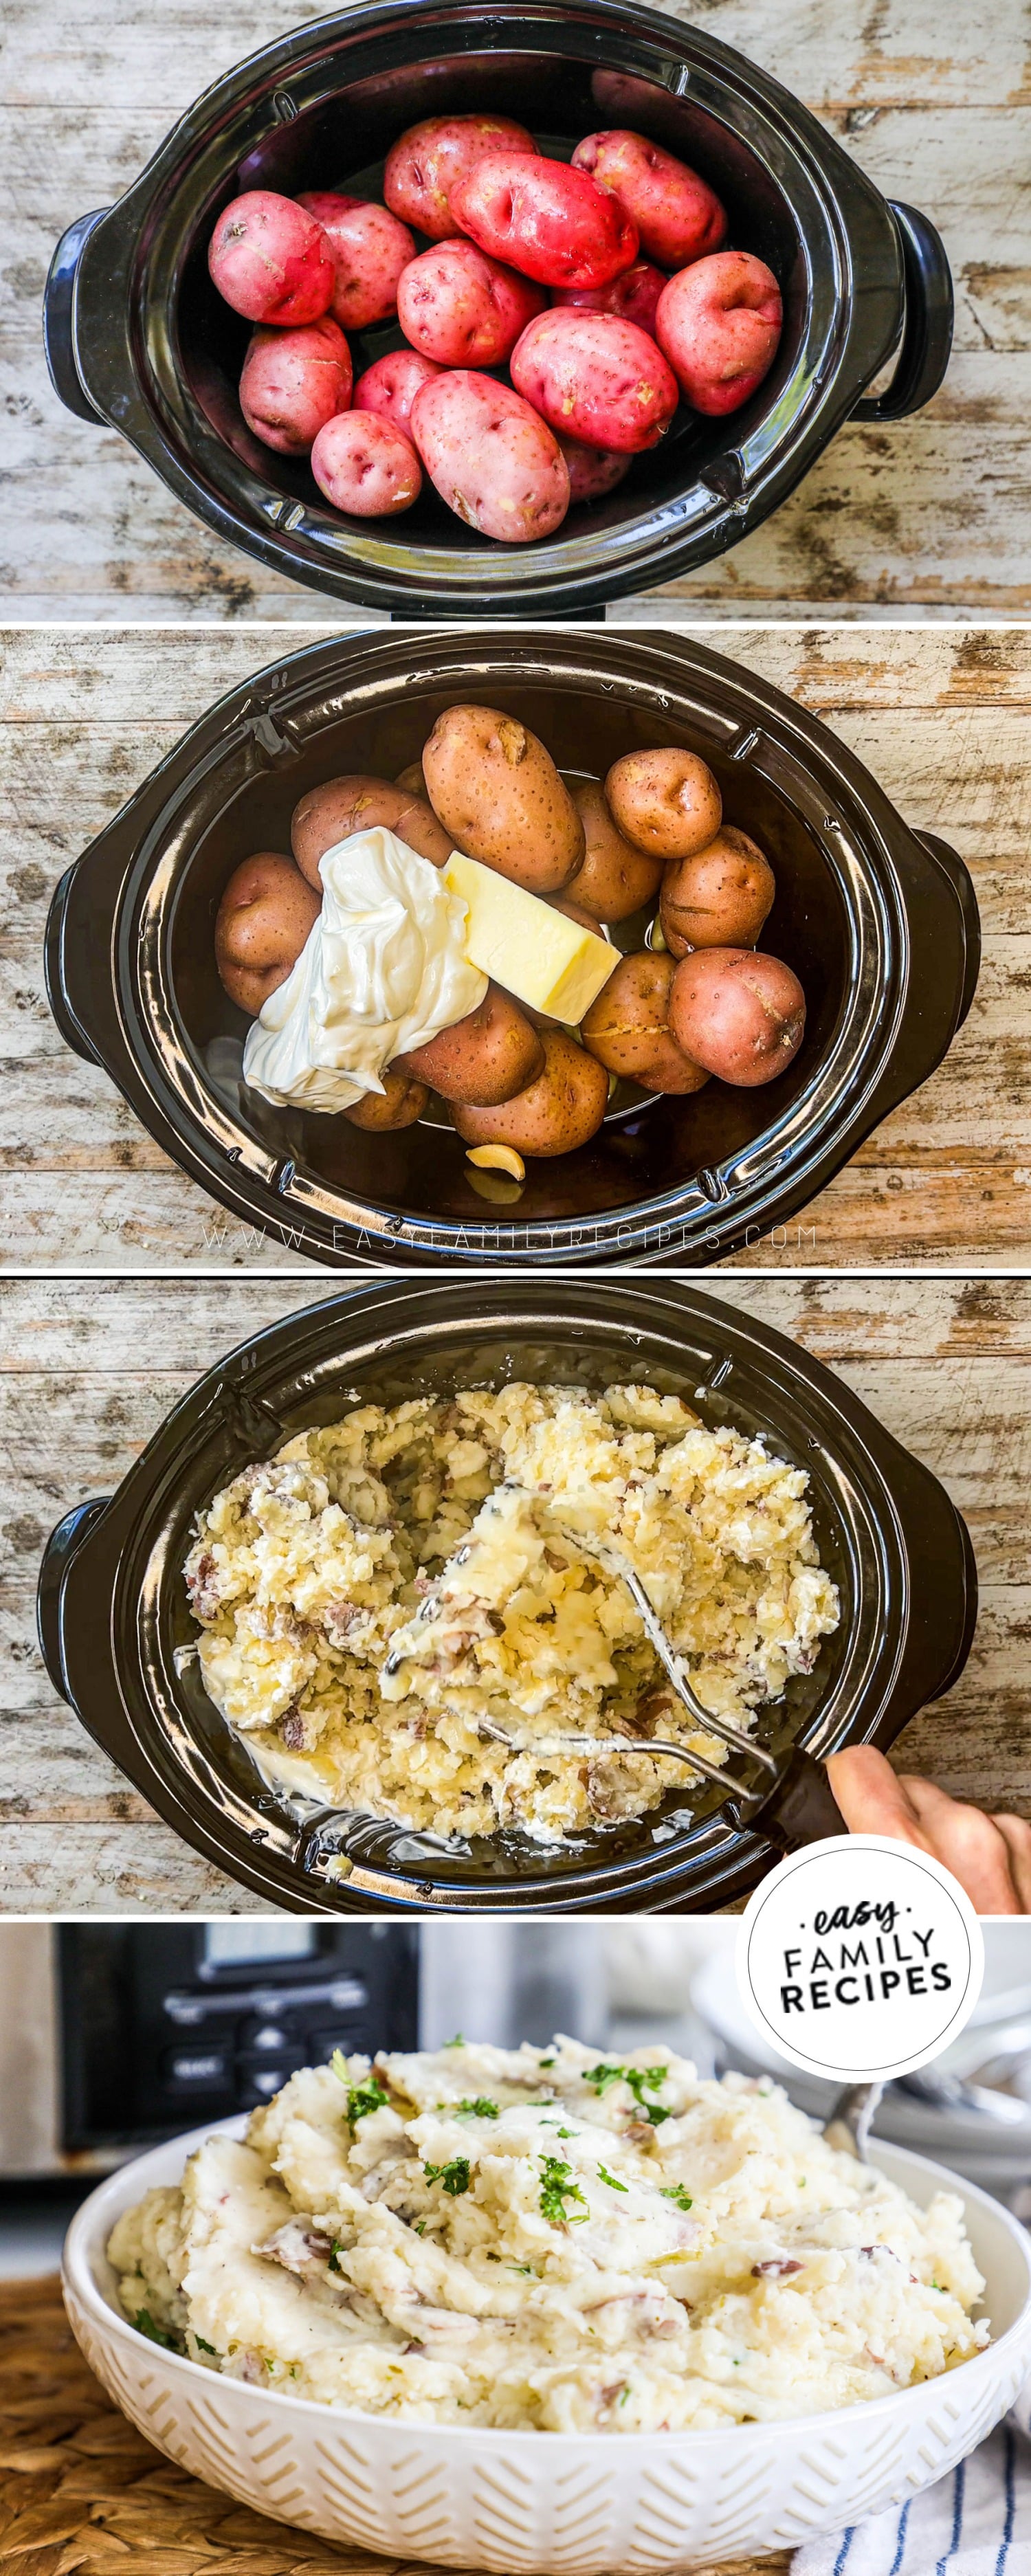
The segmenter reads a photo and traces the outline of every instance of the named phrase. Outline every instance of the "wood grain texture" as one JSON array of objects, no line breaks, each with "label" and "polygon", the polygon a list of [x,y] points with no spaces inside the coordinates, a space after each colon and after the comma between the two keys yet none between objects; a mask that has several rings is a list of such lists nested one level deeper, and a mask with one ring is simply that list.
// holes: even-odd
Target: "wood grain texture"
[{"label": "wood grain texture", "polygon": [[[907,1267],[910,1263],[1009,1269],[1031,1264],[1031,933],[1026,887],[1031,823],[1031,628],[760,626],[737,622],[705,629],[706,640],[819,715],[861,756],[908,822],[944,834],[971,867],[981,908],[984,948],[980,985],[969,1019],[936,1074],[879,1128],[851,1164],[789,1228],[749,1254],[748,1267]],[[43,980],[43,933],[52,890],[64,869],[213,699],[309,636],[301,629],[49,628],[0,631],[0,754],[13,824],[0,851],[0,1154],[6,1216],[0,1268],[260,1268],[320,1275],[315,1265],[227,1216],[165,1158],[104,1075],[67,1050],[48,1011]]]},{"label": "wood grain texture", "polygon": [[[938,617],[958,608],[1002,618],[1031,605],[1031,483],[1025,427],[1031,393],[1031,251],[1026,184],[1031,128],[1031,81],[1024,0],[972,0],[961,8],[932,0],[800,0],[665,0],[670,12],[747,53],[808,104],[885,193],[921,206],[942,229],[957,284],[956,350],[945,385],[925,414],[890,427],[850,424],[774,519],[724,558],[638,604],[643,614],[667,614],[670,597],[699,615],[766,615],[772,602],[797,612]],[[142,0],[73,0],[56,15],[39,0],[8,0],[6,105],[0,113],[0,148],[8,181],[8,316],[0,345],[0,392],[9,422],[1,574],[14,613],[25,618],[307,618],[324,613],[317,598],[210,537],[115,434],[71,419],[50,389],[40,348],[39,309],[48,261],[59,234],[75,216],[112,202],[133,180],[198,90],[252,50],[304,21],[305,11],[268,0],[258,26],[243,0],[178,0],[156,13]]]},{"label": "wood grain texture", "polygon": [[[279,1318],[336,1292],[335,1283],[273,1279],[224,1281],[28,1280],[0,1284],[0,1784],[0,1914],[265,1911],[185,1849],[98,1751],[49,1685],[35,1638],[35,1583],[45,1537],[64,1511],[87,1496],[112,1491],[175,1402],[232,1345]],[[954,1692],[914,1720],[898,1746],[897,1767],[921,1772],[983,1807],[1031,1814],[1031,1590],[1027,1552],[1027,1494],[1031,1476],[1031,1280],[710,1278],[707,1291],[789,1334],[838,1372],[890,1430],[939,1475],[968,1521],[978,1562],[982,1605],[971,1659]]]}]

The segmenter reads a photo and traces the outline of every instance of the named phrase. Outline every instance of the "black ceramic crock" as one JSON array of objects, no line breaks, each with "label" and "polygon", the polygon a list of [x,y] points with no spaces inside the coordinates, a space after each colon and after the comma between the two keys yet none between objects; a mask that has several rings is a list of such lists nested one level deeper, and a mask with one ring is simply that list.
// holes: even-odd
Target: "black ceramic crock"
[{"label": "black ceramic crock", "polygon": [[[473,0],[379,0],[301,27],[240,65],[196,102],[119,203],[76,220],[57,247],[45,295],[45,337],[52,382],[79,418],[118,427],[182,501],[218,535],[284,575],[337,597],[407,614],[578,613],[689,571],[733,545],[779,506],[849,415],[889,423],[922,406],[939,386],[948,360],[953,310],[950,271],[935,227],[913,208],[890,204],[791,93],[714,37],[628,0],[530,0],[495,9]],[[714,185],[729,208],[732,242],[760,254],[775,270],[785,295],[785,327],[775,366],[749,405],[720,422],[683,411],[661,447],[636,460],[622,487],[603,504],[576,509],[550,540],[506,550],[462,525],[431,490],[398,522],[357,521],[328,511],[304,461],[281,458],[252,438],[239,411],[237,384],[250,329],[221,302],[207,277],[206,248],[218,213],[241,188],[378,190],[386,148],[408,124],[433,112],[499,109],[530,125],[545,151],[568,158],[577,139],[601,125],[628,124],[682,155]],[[401,336],[388,328],[354,344],[359,368]],[[863,400],[865,389],[897,348],[890,390]]]},{"label": "black ceramic crock", "polygon": [[[967,870],[944,841],[910,831],[862,765],[826,728],[779,693],[685,636],[513,628],[337,638],[291,655],[240,686],[193,729],[59,883],[47,931],[50,1006],[69,1044],[104,1066],[163,1148],[240,1220],[331,1266],[387,1266],[705,1264],[750,1246],[802,1210],[886,1115],[935,1069],[971,1002],[979,959],[978,915]],[[693,1097],[617,1103],[598,1136],[576,1154],[529,1163],[525,1185],[506,1205],[479,1196],[463,1147],[449,1123],[372,1136],[337,1118],[273,1109],[239,1082],[247,1020],[226,999],[214,968],[213,926],[220,895],[236,863],[255,849],[287,848],[291,808],[308,787],[346,769],[391,776],[417,756],[440,709],[469,698],[510,709],[540,733],[563,768],[603,774],[612,758],[640,746],[681,742],[701,751],[719,776],[726,815],[770,852],[779,890],[761,944],[796,967],[808,997],[807,1037],[790,1070],[768,1086],[744,1090],[713,1082]],[[800,1229],[790,1244],[809,1259],[823,1250],[815,1230]],[[644,916],[618,933],[628,947],[644,937]]]},{"label": "black ceramic crock", "polygon": [[[352,1873],[337,1884],[301,1867],[302,1832],[286,1806],[261,1783],[248,1752],[209,1703],[187,1648],[196,1635],[181,1574],[195,1512],[232,1476],[305,1426],[333,1420],[351,1405],[518,1379],[604,1386],[630,1379],[684,1395],[713,1427],[729,1422],[808,1472],[820,1560],[840,1588],[842,1622],[809,1676],[792,1678],[783,1699],[761,1714],[757,1734],[775,1755],[798,1743],[819,1759],[849,1743],[891,1744],[910,1717],[959,1677],[976,1619],[976,1573],[965,1525],[940,1484],[829,1370],[781,1334],[682,1282],[479,1279],[444,1283],[384,1282],[340,1292],[252,1337],[207,1375],[173,1411],[113,1497],[79,1504],[51,1535],[39,1580],[39,1635],[51,1680],[99,1744],[192,1847],[250,1889],[294,1911],[364,1912],[452,1909],[647,1911],[715,1910],[752,1886],[776,1854],[768,1839],[740,1827],[732,1806],[684,1772],[656,1815],[583,1840],[565,1855],[511,1836],[456,1856],[420,1837],[365,1820],[340,1841]],[[759,1770],[735,1760],[736,1785],[747,1790]]]}]

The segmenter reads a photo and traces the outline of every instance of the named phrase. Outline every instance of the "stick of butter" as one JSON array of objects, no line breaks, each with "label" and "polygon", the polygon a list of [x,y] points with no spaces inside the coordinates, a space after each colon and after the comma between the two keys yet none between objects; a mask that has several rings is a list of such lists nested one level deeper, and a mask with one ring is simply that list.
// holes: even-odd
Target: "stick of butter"
[{"label": "stick of butter", "polygon": [[517,884],[455,850],[444,869],[444,882],[467,906],[465,958],[523,1002],[571,1026],[579,1023],[620,961],[620,951]]}]

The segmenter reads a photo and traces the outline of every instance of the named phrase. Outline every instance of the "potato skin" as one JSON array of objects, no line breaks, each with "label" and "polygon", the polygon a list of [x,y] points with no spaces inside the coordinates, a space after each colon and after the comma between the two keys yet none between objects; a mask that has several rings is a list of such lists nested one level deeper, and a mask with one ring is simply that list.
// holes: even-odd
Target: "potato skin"
[{"label": "potato skin", "polygon": [[399,324],[415,350],[446,367],[487,368],[505,364],[527,323],[544,308],[544,292],[468,241],[451,239],[413,258],[399,282],[397,305]]},{"label": "potato skin", "polygon": [[528,1087],[499,1108],[458,1105],[453,1110],[454,1125],[465,1144],[506,1143],[526,1157],[551,1158],[577,1150],[597,1132],[605,1115],[608,1098],[608,1075],[598,1061],[559,1028],[543,1031],[544,1070]]},{"label": "potato skin", "polygon": [[415,1123],[424,1113],[429,1097],[428,1086],[410,1075],[396,1063],[385,1069],[383,1076],[384,1094],[369,1093],[343,1112],[343,1116],[356,1127],[372,1133],[394,1131]]},{"label": "potato skin", "polygon": [[418,392],[412,405],[411,430],[420,458],[443,501],[468,525],[502,543],[525,543],[550,535],[562,523],[569,506],[569,474],[554,434],[532,406],[510,388],[472,370],[456,369],[445,372]]},{"label": "potato skin", "polygon": [[664,273],[647,259],[639,259],[606,286],[588,289],[562,289],[555,292],[553,302],[556,307],[611,313],[638,326],[654,337],[654,323],[659,298],[668,281]]},{"label": "potato skin", "polygon": [[329,309],[336,274],[330,245],[315,219],[292,199],[269,190],[253,190],[234,199],[218,218],[209,243],[208,268],[216,289],[230,307],[252,322],[290,326],[312,323]]},{"label": "potato skin", "polygon": [[631,753],[616,761],[605,776],[604,796],[618,829],[634,846],[663,860],[692,856],[714,838],[722,821],[722,802],[718,783],[701,757],[673,746]]},{"label": "potato skin", "polygon": [[392,351],[376,361],[359,378],[354,389],[352,408],[373,414],[385,420],[412,443],[411,410],[416,394],[443,370],[411,347]]},{"label": "potato skin", "polygon": [[474,1011],[419,1048],[394,1058],[394,1065],[428,1083],[446,1100],[492,1107],[507,1101],[537,1078],[544,1066],[543,1048],[535,1030],[512,997],[491,982],[483,1002]]},{"label": "potato skin", "polygon": [[541,284],[551,287],[603,286],[633,263],[638,251],[638,233],[615,199],[584,171],[540,154],[532,159],[501,150],[486,157],[451,191],[451,205],[457,229],[471,237],[483,250]]},{"label": "potato skin", "polygon": [[320,430],[337,414],[346,411],[351,401],[352,367],[347,341],[338,326],[327,314],[311,325],[287,329],[257,326],[250,341],[239,383],[239,399],[243,416],[255,436],[275,451],[292,454],[309,452]]},{"label": "potato skin", "polygon": [[568,470],[570,487],[570,506],[599,499],[617,487],[628,472],[632,460],[629,456],[592,448],[556,433],[558,445]]},{"label": "potato skin", "polygon": [[557,893],[566,887],[584,859],[584,827],[572,798],[544,745],[516,718],[491,707],[458,704],[439,716],[423,749],[422,766],[432,807],[460,850],[538,895]]},{"label": "potato skin", "polygon": [[775,358],[782,330],[782,301],[776,278],[764,262],[746,253],[728,250],[696,263],[671,279],[660,297],[655,320],[656,335],[691,406],[706,416],[721,417],[744,405],[762,382]]},{"label": "potato skin", "polygon": [[586,1015],[581,1028],[582,1042],[607,1070],[631,1079],[652,1091],[685,1095],[701,1088],[709,1078],[706,1070],[686,1055],[673,1037],[668,1020],[669,995],[676,964],[671,957],[645,949],[624,957]]},{"label": "potato skin", "polygon": [[663,863],[659,856],[647,855],[625,838],[614,822],[600,781],[589,780],[574,782],[571,793],[585,829],[585,853],[584,862],[566,890],[571,901],[596,923],[618,923],[651,902],[659,888]]},{"label": "potato skin", "polygon": [[759,846],[737,827],[724,824],[712,842],[693,857],[668,863],[663,880],[660,901],[660,919],[668,950],[678,960],[692,950],[720,947],[755,947],[774,900],[776,886],[772,868]]},{"label": "potato skin", "polygon": [[510,364],[513,383],[551,426],[588,446],[622,454],[635,454],[655,446],[667,430],[678,406],[678,382],[656,342],[635,324],[613,314],[553,307],[527,324],[513,351]]},{"label": "potato skin", "polygon": [[773,1080],[790,1065],[803,1039],[806,1013],[805,995],[795,974],[782,960],[744,948],[720,948],[695,951],[676,964],[670,994],[669,1023],[677,1042],[711,1073],[734,1085],[752,1087]]},{"label": "potato skin", "polygon": [[220,979],[230,999],[251,1017],[257,1017],[269,996],[285,981],[305,945],[321,909],[321,886],[317,896],[289,856],[265,851],[243,860],[232,874],[221,897],[214,930],[215,957]]},{"label": "potato skin", "polygon": [[429,118],[406,130],[391,148],[385,163],[383,193],[389,210],[436,242],[454,236],[459,229],[451,210],[450,193],[484,156],[501,150],[536,157],[539,149],[527,129],[505,116],[460,115]]},{"label": "potato skin", "polygon": [[720,249],[727,232],[727,216],[719,199],[705,181],[686,164],[644,136],[629,129],[611,129],[584,137],[573,152],[573,165],[584,169],[614,194],[638,230],[642,252],[666,271],[675,271]]},{"label": "potato skin", "polygon": [[362,774],[346,774],[311,790],[299,801],[291,821],[291,843],[296,863],[306,881],[322,895],[319,863],[324,853],[340,841],[367,829],[384,826],[439,869],[445,865],[454,844],[424,797],[380,779]]},{"label": "potato skin", "polygon": [[393,783],[399,788],[403,789],[412,797],[428,802],[426,795],[425,781],[421,759],[410,764],[397,775]]},{"label": "potato skin", "polygon": [[348,411],[328,421],[312,445],[311,471],[322,492],[335,508],[359,517],[393,516],[413,505],[421,490],[422,474],[415,446],[392,423],[374,413]]},{"label": "potato skin", "polygon": [[413,234],[384,205],[329,191],[304,192],[296,200],[321,227],[329,243],[334,263],[335,281],[329,310],[342,329],[359,331],[391,316],[396,308],[398,283],[403,270],[417,255]]}]

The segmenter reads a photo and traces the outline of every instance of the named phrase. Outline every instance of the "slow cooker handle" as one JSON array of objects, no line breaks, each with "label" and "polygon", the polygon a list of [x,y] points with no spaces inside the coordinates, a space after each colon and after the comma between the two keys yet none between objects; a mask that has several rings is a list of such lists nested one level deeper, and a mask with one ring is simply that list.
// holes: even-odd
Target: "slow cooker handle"
[{"label": "slow cooker handle", "polygon": [[748,1829],[762,1834],[781,1851],[791,1851],[828,1837],[846,1834],[848,1829],[832,1795],[825,1766],[801,1748],[796,1748],[768,1799],[747,1815]]},{"label": "slow cooker handle", "polygon": [[88,237],[111,210],[103,207],[77,219],[63,234],[54,253],[44,291],[43,330],[45,355],[52,385],[63,405],[77,417],[95,425],[108,425],[85,390],[76,361],[74,320],[75,288],[80,257]]},{"label": "slow cooker handle", "polygon": [[112,1498],[106,1495],[92,1498],[71,1508],[51,1532],[45,1547],[37,1583],[37,1634],[47,1673],[56,1691],[79,1714],[68,1679],[63,1650],[63,1595],[67,1572]]},{"label": "slow cooker handle", "polygon": [[856,420],[892,422],[911,415],[926,405],[941,386],[947,368],[953,336],[954,296],[950,267],[942,239],[933,223],[923,213],[901,202],[889,201],[899,234],[904,268],[905,310],[902,341],[892,382],[882,394],[859,399],[851,416]]}]

